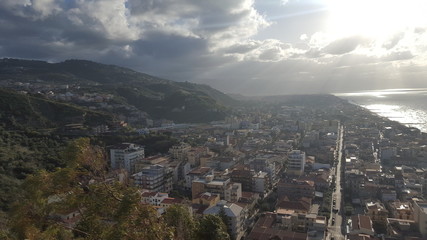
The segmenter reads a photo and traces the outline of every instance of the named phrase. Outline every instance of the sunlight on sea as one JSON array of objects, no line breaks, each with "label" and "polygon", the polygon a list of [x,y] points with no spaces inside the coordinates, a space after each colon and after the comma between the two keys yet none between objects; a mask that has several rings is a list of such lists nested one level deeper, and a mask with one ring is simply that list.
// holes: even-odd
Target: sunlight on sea
[{"label": "sunlight on sea", "polygon": [[397,121],[407,126],[418,128],[423,132],[427,132],[427,88],[420,88],[416,89],[391,89],[345,93],[341,93],[333,94],[365,108],[376,114],[394,121]]},{"label": "sunlight on sea", "polygon": [[407,126],[414,127],[419,129],[424,132],[427,132],[427,128],[425,125],[427,118],[427,114],[425,111],[414,109],[408,107],[396,105],[380,104],[372,104],[368,105],[360,105],[366,108],[371,111],[383,117],[385,117],[391,120],[399,122]]}]

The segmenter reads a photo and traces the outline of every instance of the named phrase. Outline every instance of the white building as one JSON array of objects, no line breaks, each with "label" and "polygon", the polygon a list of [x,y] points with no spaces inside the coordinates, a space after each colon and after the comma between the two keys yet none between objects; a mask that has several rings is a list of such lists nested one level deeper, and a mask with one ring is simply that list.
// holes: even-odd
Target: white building
[{"label": "white building", "polygon": [[287,172],[288,174],[297,175],[301,175],[305,172],[304,171],[306,156],[305,152],[304,152],[300,150],[293,150],[288,153],[288,157]]},{"label": "white building", "polygon": [[135,162],[142,161],[145,156],[145,152],[143,147],[132,143],[123,143],[110,148],[110,157],[111,165],[112,169],[124,169],[131,173],[135,173]]},{"label": "white building", "polygon": [[245,221],[243,214],[243,208],[233,203],[226,203],[228,202],[223,200],[219,202],[218,202],[216,206],[211,207],[207,209],[202,213],[205,215],[217,215],[223,210],[225,214],[228,218],[229,219],[227,228],[229,229],[232,234],[232,239],[240,240],[244,232],[243,227],[244,219]]},{"label": "white building", "polygon": [[259,193],[264,194],[265,192],[266,194],[269,189],[269,178],[267,173],[265,172],[261,172],[261,171],[259,172],[253,176],[253,191]]},{"label": "white building", "polygon": [[148,192],[142,192],[141,195],[141,202],[154,206],[160,206],[161,202],[165,199],[169,197],[167,193],[154,192],[150,192],[146,191]]}]

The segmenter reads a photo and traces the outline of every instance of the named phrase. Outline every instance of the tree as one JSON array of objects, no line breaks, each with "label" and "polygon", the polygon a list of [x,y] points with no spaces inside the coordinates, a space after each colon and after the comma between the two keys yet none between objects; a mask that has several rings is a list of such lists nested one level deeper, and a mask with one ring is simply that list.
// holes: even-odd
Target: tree
[{"label": "tree", "polygon": [[230,228],[227,227],[230,226],[230,221],[228,217],[225,212],[224,207],[221,207],[218,213],[219,218],[220,217],[227,229],[227,232],[231,238],[232,234],[232,232]]},{"label": "tree", "polygon": [[[23,185],[25,194],[10,212],[10,238],[15,239],[108,239],[173,239],[173,230],[159,219],[155,210],[150,206],[140,204],[140,195],[137,190],[117,182],[108,184],[105,180],[105,160],[103,151],[98,147],[90,145],[89,139],[77,139],[71,143],[65,152],[64,157],[67,161],[68,167],[60,168],[53,172],[42,171],[27,178]],[[77,225],[70,225],[65,223],[61,217],[64,212],[76,212],[81,217]]]},{"label": "tree", "polygon": [[196,225],[192,216],[188,210],[184,206],[178,205],[171,205],[167,210],[163,217],[164,220],[167,226],[172,228],[174,233],[174,239],[179,240],[187,240],[195,239],[195,235]]},{"label": "tree", "polygon": [[219,216],[213,215],[205,215],[200,221],[199,225],[196,231],[196,233],[197,239],[216,240],[230,240],[230,236],[227,232],[227,228]]}]

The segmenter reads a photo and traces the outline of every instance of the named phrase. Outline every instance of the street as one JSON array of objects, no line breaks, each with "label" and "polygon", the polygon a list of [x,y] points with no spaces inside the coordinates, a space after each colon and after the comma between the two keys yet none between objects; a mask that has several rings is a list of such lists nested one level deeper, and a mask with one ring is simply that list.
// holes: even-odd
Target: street
[{"label": "street", "polygon": [[340,123],[338,129],[337,145],[335,157],[336,157],[335,162],[337,163],[334,172],[332,172],[332,175],[335,176],[335,190],[332,195],[331,213],[330,218],[328,224],[328,232],[327,239],[341,240],[345,239],[342,228],[346,226],[343,223],[343,213],[344,215],[342,203],[341,178],[342,156],[343,144],[343,140],[344,128]]}]

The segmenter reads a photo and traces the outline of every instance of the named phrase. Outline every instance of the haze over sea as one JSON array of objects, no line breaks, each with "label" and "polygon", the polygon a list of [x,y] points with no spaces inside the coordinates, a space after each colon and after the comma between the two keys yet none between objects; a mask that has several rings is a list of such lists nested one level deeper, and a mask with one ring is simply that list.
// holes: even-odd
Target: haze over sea
[{"label": "haze over sea", "polygon": [[353,103],[363,107],[379,115],[394,121],[397,121],[407,126],[418,128],[423,132],[427,132],[427,88],[416,88],[412,89],[389,89],[368,91],[347,93],[336,93],[335,95],[341,98],[346,99]]}]

